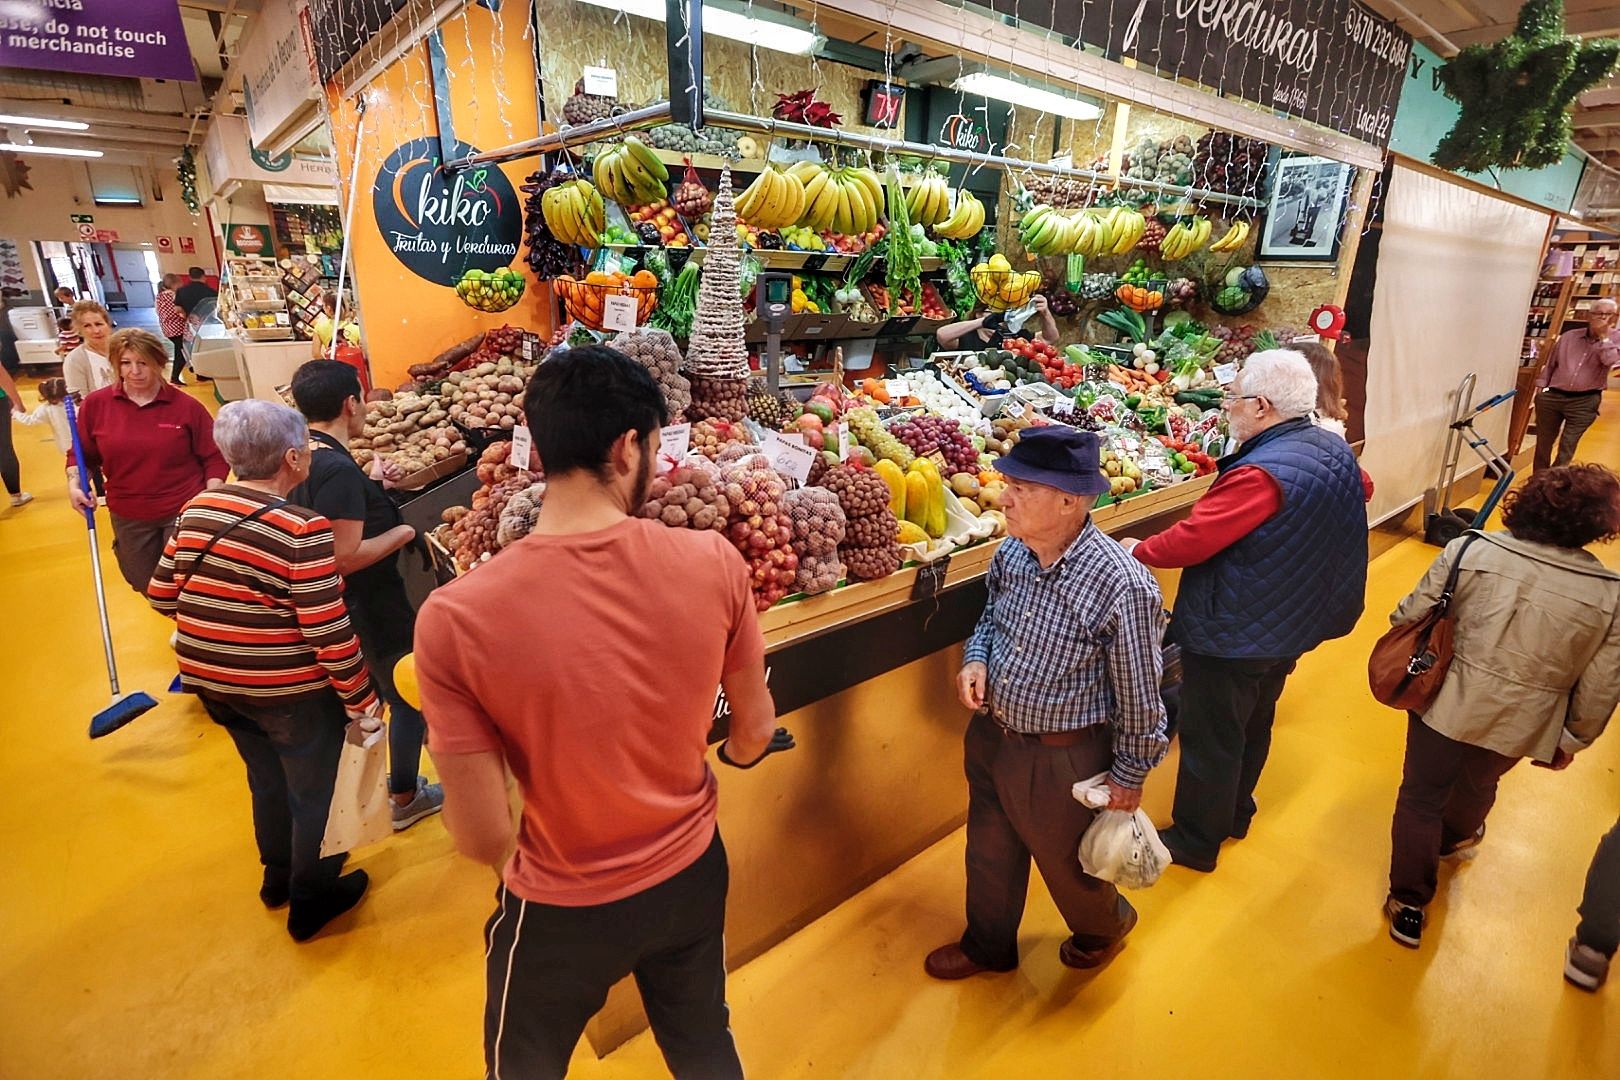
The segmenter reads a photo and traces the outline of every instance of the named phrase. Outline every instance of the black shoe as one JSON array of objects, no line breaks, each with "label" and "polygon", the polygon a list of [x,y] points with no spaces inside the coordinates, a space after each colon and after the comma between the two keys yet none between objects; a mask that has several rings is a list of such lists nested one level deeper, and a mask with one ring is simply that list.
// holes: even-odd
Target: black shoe
[{"label": "black shoe", "polygon": [[1425,918],[1423,909],[1403,904],[1393,898],[1386,899],[1385,912],[1390,921],[1389,933],[1392,939],[1404,946],[1415,949],[1420,947]]},{"label": "black shoe", "polygon": [[1216,868],[1216,859],[1202,859],[1192,855],[1185,850],[1173,825],[1159,834],[1161,840],[1169,851],[1173,863],[1201,873],[1212,873]]},{"label": "black shoe", "polygon": [[1071,968],[1083,970],[1097,968],[1112,960],[1124,946],[1125,939],[1135,927],[1139,919],[1138,913],[1132,909],[1119,936],[1111,943],[1100,947],[1088,949],[1080,947],[1072,937],[1061,944],[1059,955],[1060,962]]},{"label": "black shoe", "polygon": [[1444,859],[1459,858],[1472,858],[1474,850],[1480,845],[1486,832],[1486,827],[1483,823],[1476,832],[1470,836],[1465,838],[1449,848],[1440,851],[1440,858]]},{"label": "black shoe", "polygon": [[273,910],[288,904],[290,897],[290,870],[282,867],[265,867],[259,897],[267,909]]},{"label": "black shoe", "polygon": [[288,931],[295,941],[304,942],[316,936],[326,925],[358,904],[368,887],[369,879],[365,870],[357,870],[339,878],[329,891],[316,898],[293,904],[288,919]]}]

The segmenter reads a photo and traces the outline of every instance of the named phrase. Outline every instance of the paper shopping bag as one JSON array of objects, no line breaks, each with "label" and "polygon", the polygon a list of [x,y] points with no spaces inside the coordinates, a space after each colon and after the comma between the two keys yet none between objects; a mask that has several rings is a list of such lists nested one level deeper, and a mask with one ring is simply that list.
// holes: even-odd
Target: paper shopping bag
[{"label": "paper shopping bag", "polygon": [[388,762],[385,741],[386,728],[377,719],[353,720],[346,727],[331,804],[321,847],[321,857],[349,851],[389,836],[392,831],[390,800],[387,787]]}]

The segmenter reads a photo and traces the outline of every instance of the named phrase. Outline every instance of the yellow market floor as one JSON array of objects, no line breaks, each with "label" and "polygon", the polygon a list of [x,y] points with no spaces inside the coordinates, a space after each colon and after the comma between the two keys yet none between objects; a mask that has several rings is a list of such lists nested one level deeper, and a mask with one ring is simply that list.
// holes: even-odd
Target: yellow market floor
[{"label": "yellow market floor", "polygon": [[[959,831],[730,978],[735,1033],[750,1076],[888,1078],[1043,1077],[1620,1077],[1620,979],[1595,997],[1565,986],[1560,970],[1585,869],[1596,841],[1620,809],[1620,732],[1611,735],[1562,775],[1522,765],[1508,776],[1479,858],[1446,876],[1422,952],[1393,945],[1381,921],[1391,808],[1400,773],[1402,722],[1367,697],[1363,661],[1387,613],[1435,554],[1411,540],[1374,563],[1366,617],[1356,634],[1307,656],[1286,691],[1252,838],[1228,848],[1218,873],[1206,878],[1177,868],[1136,900],[1143,919],[1114,964],[1091,977],[1059,966],[1060,920],[1037,884],[1024,925],[1025,966],[1016,974],[940,985],[922,975],[922,956],[960,932],[963,836]],[[489,873],[455,857],[437,819],[358,856],[375,884],[346,929],[300,948],[258,903],[245,782],[229,742],[188,698],[162,694],[173,672],[166,622],[109,579],[125,685],[159,695],[161,707],[118,735],[92,744],[84,728],[106,698],[82,526],[67,510],[56,456],[41,428],[15,428],[27,484],[39,498],[23,511],[0,510],[0,587],[6,628],[0,702],[0,1078],[7,1080],[408,1076],[450,1080],[480,1076],[481,926],[492,901]],[[581,1045],[572,1075],[616,1080],[664,1075],[655,1045],[643,1035],[600,1063]],[[1587,437],[1585,458],[1620,460],[1620,425],[1609,418]]]}]

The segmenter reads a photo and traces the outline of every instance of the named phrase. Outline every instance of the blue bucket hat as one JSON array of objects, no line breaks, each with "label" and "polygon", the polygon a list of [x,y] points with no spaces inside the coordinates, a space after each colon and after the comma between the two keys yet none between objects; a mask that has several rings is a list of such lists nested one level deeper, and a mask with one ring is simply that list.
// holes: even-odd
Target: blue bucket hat
[{"label": "blue bucket hat", "polygon": [[1011,478],[1044,485],[1075,495],[1097,495],[1110,491],[1110,484],[1100,467],[1100,440],[1096,434],[1059,424],[1025,429],[1011,451],[996,464],[997,471]]}]

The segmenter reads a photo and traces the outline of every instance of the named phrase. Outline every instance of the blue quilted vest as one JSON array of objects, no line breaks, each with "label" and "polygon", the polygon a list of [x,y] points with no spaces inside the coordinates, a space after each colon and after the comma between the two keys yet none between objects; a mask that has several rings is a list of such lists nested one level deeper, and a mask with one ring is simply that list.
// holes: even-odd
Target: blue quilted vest
[{"label": "blue quilted vest", "polygon": [[1239,451],[1218,463],[1221,475],[1241,465],[1261,468],[1279,483],[1284,501],[1280,511],[1254,531],[1204,563],[1183,570],[1172,623],[1174,639],[1189,651],[1222,658],[1273,659],[1303,655],[1324,641],[1349,634],[1363,610],[1368,560],[1364,490],[1358,463],[1344,439],[1302,418],[1281,423],[1245,442]]}]

